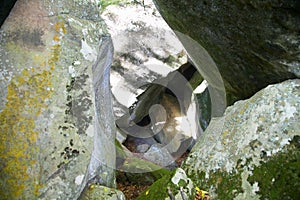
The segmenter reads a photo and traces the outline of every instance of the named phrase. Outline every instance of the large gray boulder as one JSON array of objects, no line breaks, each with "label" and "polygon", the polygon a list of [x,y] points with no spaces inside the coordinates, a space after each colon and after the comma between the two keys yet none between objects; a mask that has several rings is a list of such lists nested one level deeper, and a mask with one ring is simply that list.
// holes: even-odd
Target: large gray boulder
[{"label": "large gray boulder", "polygon": [[109,37],[103,37],[106,33],[104,24],[100,17],[97,1],[49,1],[19,0],[16,4],[11,13],[1,28],[0,37],[0,128],[1,132],[0,143],[1,154],[0,159],[0,195],[2,199],[76,199],[86,184],[93,182],[111,187],[115,187],[115,176],[114,172],[115,158],[114,137],[115,133],[111,102],[109,82],[109,69],[112,59],[112,43]]},{"label": "large gray boulder", "polygon": [[[154,200],[156,193],[168,199],[171,190],[174,196],[182,197],[182,192],[191,199],[196,195],[197,190],[201,189],[209,192],[209,195],[214,199],[298,199],[300,192],[299,186],[300,160],[300,79],[295,79],[274,85],[270,85],[247,100],[237,102],[232,106],[228,107],[223,117],[217,118],[213,118],[207,129],[193,148],[191,153],[180,168],[172,176],[164,177],[153,185],[149,190]],[[142,199],[146,193],[139,198]]]},{"label": "large gray boulder", "polygon": [[[241,0],[233,0],[227,1],[217,0],[205,1],[193,0],[189,1],[179,0],[154,0],[162,16],[179,37],[191,58],[203,77],[216,89],[220,90],[223,84],[225,85],[227,104],[230,105],[237,100],[248,98],[261,89],[272,83],[277,83],[290,78],[300,77],[300,67],[299,44],[300,38],[299,34],[300,28],[300,4],[298,0],[263,1]],[[215,63],[217,68],[203,61],[208,58],[205,52],[206,50]],[[221,78],[217,76],[220,74]]]},{"label": "large gray boulder", "polygon": [[185,162],[183,167],[189,177],[194,180],[194,183],[208,190],[214,199],[298,199],[300,192],[299,188],[300,160],[300,79],[295,79],[275,85],[271,85],[260,91],[248,100],[236,102],[233,106],[228,107],[223,117],[217,119],[213,119],[211,123],[203,136],[195,146],[192,152]]}]

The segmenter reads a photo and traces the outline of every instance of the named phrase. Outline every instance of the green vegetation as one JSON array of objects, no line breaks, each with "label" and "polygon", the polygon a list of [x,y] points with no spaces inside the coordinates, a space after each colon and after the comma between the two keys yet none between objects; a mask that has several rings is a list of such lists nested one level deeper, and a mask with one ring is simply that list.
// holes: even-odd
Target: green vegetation
[{"label": "green vegetation", "polygon": [[249,177],[248,181],[252,184],[257,181],[260,189],[258,192],[261,196],[262,199],[298,199],[300,195],[300,136],[295,136],[291,142],[283,152],[278,153],[271,158],[265,163],[260,166],[255,168],[253,172],[253,176]]},{"label": "green vegetation", "polygon": [[110,5],[123,4],[128,4],[132,1],[130,0],[104,0],[100,2],[98,6],[101,8],[101,11],[105,10],[106,7]]},{"label": "green vegetation", "polygon": [[168,192],[167,192],[170,181],[175,172],[176,171],[172,171],[168,174],[167,174],[153,184],[138,197],[137,200],[142,200],[146,199],[149,200],[153,200],[164,199],[168,197]]},{"label": "green vegetation", "polygon": [[195,185],[202,189],[206,191],[209,191],[212,186],[216,189],[215,191],[217,194],[219,199],[226,200],[230,200],[234,198],[237,194],[242,193],[243,190],[242,187],[241,172],[235,173],[230,174],[230,173],[219,171],[215,171],[217,172],[211,172],[208,180],[205,177],[205,172],[203,172],[189,176],[192,180],[194,184]]}]

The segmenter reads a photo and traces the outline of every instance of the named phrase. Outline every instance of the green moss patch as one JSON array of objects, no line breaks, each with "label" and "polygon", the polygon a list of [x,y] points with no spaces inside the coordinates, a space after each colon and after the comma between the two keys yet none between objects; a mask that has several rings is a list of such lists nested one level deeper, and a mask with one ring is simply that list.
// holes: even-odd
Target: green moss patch
[{"label": "green moss patch", "polygon": [[160,179],[158,180],[153,184],[138,197],[137,200],[142,200],[146,199],[149,200],[153,200],[164,199],[168,197],[168,186],[173,175],[174,175],[175,171],[171,171],[171,172],[165,175]]},{"label": "green moss patch", "polygon": [[230,173],[219,171],[215,171],[217,172],[211,172],[209,175],[209,179],[205,178],[205,172],[200,172],[199,174],[189,175],[189,177],[194,183],[194,185],[202,189],[203,190],[208,191],[212,188],[215,188],[215,192],[218,196],[219,199],[225,200],[229,200],[233,199],[236,195],[243,192],[242,186],[241,173],[242,172],[234,173]]},{"label": "green moss patch", "polygon": [[267,162],[264,163],[260,166],[255,168],[252,176],[247,179],[252,185],[254,182],[258,182],[259,189],[258,194],[260,194],[263,199],[299,199],[300,195],[300,136],[295,136],[291,142],[286,148],[283,152],[278,153],[270,158]]},{"label": "green moss patch", "polygon": [[105,10],[106,7],[110,5],[115,5],[123,3],[127,4],[130,3],[130,0],[103,0],[105,1],[101,1],[98,6],[101,8],[101,11]]}]

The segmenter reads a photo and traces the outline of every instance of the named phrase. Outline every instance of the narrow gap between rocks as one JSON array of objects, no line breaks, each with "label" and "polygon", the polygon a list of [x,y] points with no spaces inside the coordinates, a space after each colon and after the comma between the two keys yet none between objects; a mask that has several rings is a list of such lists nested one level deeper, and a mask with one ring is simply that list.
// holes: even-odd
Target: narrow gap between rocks
[{"label": "narrow gap between rocks", "polygon": [[[111,88],[113,95],[113,106],[117,128],[117,186],[125,195],[127,199],[136,199],[140,193],[146,190],[150,185],[163,176],[164,170],[171,170],[179,167],[186,157],[195,141],[208,125],[210,118],[210,97],[205,82],[196,69],[188,60],[186,52],[176,36],[162,18],[151,1],[143,1],[143,4],[123,5],[113,5],[105,7],[102,16],[111,33],[115,49],[114,60],[111,69]],[[193,91],[198,91],[201,83],[200,92],[193,94]]]}]

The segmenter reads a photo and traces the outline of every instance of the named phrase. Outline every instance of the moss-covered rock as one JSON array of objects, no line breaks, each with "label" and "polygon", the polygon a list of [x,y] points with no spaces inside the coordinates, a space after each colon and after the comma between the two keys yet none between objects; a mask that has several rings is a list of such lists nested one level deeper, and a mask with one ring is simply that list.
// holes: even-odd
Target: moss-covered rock
[{"label": "moss-covered rock", "polygon": [[[194,147],[182,166],[182,170],[179,176],[178,171],[173,175],[161,180],[152,185],[149,191],[155,193],[159,188],[163,188],[164,194],[164,198],[168,196],[168,188],[173,191],[174,196],[181,195],[180,188],[185,191],[185,195],[192,199],[196,192],[197,187],[209,192],[209,195],[214,199],[230,200],[235,199],[298,199],[300,192],[299,186],[300,164],[300,130],[299,123],[300,117],[299,113],[300,105],[300,80],[296,79],[283,82],[275,85],[271,85],[260,91],[251,98],[244,101],[238,101],[234,105],[227,108],[224,117],[217,118],[213,118],[209,126]],[[185,177],[190,181],[177,181],[178,185],[174,184],[177,177]],[[192,183],[189,187],[186,182]],[[146,192],[143,194],[145,198]]]},{"label": "moss-covered rock", "polygon": [[[229,105],[240,99],[248,98],[261,89],[272,83],[277,83],[290,78],[296,77],[300,77],[299,65],[300,59],[299,55],[300,7],[300,2],[295,0],[281,1],[271,1],[233,0],[229,1],[217,0],[208,1],[206,0],[194,0],[190,1],[178,0],[155,0],[157,6],[160,12],[172,29],[181,33],[180,37],[190,56],[195,59],[201,54],[195,51],[196,48],[191,48],[186,40],[181,37],[183,35],[195,41],[206,49],[215,62],[222,77],[226,89],[227,97],[227,101]],[[208,72],[214,69],[207,65],[202,65],[200,60],[198,66],[207,74],[202,74],[209,83],[213,85],[213,77],[209,76],[214,74]]]},{"label": "moss-covered rock", "polygon": [[298,135],[293,138],[288,146],[281,152],[273,156],[272,158],[268,158],[266,162],[261,164],[261,166],[255,167],[253,171],[253,174],[249,176],[248,180],[251,185],[258,184],[260,189],[256,192],[261,196],[261,199],[298,199],[300,195],[300,136]]},{"label": "moss-covered rock", "polygon": [[271,85],[256,94],[248,100],[236,102],[233,106],[228,107],[223,117],[213,120],[195,146],[192,152],[185,162],[183,168],[196,185],[199,185],[210,192],[214,199],[259,199],[262,197],[270,199],[281,199],[283,195],[287,198],[294,199],[299,193],[299,187],[295,187],[299,184],[299,154],[300,151],[298,142],[300,133],[299,123],[300,117],[299,113],[300,105],[299,96],[300,79],[295,79],[275,85]]},{"label": "moss-covered rock", "polygon": [[79,198],[79,200],[105,200],[125,200],[125,198],[124,194],[120,191],[116,189],[110,188],[103,186],[99,185],[95,185],[93,184],[86,188]]},{"label": "moss-covered rock", "polygon": [[137,199],[138,200],[148,199],[151,200],[160,199],[164,199],[168,198],[168,186],[172,177],[173,174],[174,176],[174,172],[169,172],[171,173],[167,174],[158,180],[153,184],[152,183],[151,187],[144,191]]}]

